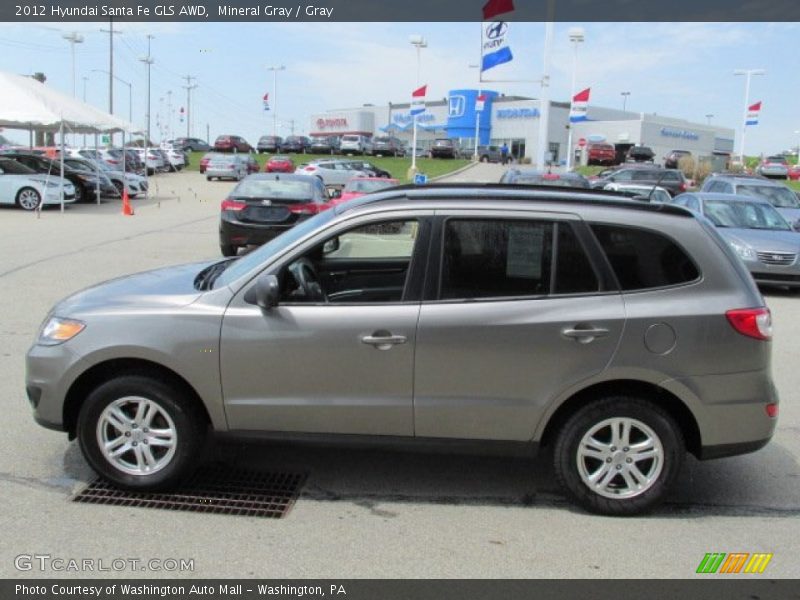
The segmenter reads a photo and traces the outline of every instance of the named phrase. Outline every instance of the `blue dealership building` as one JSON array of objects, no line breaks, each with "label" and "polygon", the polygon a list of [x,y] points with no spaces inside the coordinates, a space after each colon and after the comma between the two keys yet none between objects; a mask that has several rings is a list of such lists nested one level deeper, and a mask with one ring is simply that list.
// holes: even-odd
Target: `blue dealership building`
[{"label": "blue dealership building", "polygon": [[[541,129],[541,107],[538,99],[519,96],[506,96],[496,90],[452,89],[446,97],[436,99],[428,97],[426,112],[418,117],[418,147],[428,149],[438,137],[455,139],[466,152],[475,147],[476,133],[479,146],[500,146],[505,143],[516,158],[531,158],[535,156]],[[586,144],[597,142],[613,144],[619,153],[624,153],[631,145],[644,145],[653,148],[658,163],[672,150],[688,150],[696,157],[725,157],[733,152],[734,129],[660,115],[619,110],[589,105],[587,120],[574,125],[572,150],[578,162],[586,162]],[[308,133],[313,136],[327,136],[351,133],[373,136],[395,136],[410,145],[413,125],[409,103],[390,103],[382,106],[372,105],[334,110],[312,116]],[[569,128],[569,104],[565,102],[550,102],[547,146],[551,159],[558,162],[566,159]],[[476,110],[476,102],[479,95],[485,96],[483,111]]]}]

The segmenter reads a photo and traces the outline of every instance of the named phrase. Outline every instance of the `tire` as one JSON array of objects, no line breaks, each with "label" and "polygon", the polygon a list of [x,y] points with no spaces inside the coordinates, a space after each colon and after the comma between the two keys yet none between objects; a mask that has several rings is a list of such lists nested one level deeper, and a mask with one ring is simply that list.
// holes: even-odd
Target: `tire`
[{"label": "tire", "polygon": [[19,190],[16,196],[15,201],[16,205],[26,211],[32,211],[38,209],[42,200],[41,195],[37,190],[31,187],[24,187]]},{"label": "tire", "polygon": [[221,243],[220,248],[221,252],[224,257],[232,257],[237,256],[238,252],[238,247],[231,244]]},{"label": "tire", "polygon": [[[674,420],[666,411],[640,398],[624,396],[602,398],[580,409],[568,419],[559,432],[554,451],[554,463],[556,478],[567,494],[588,511],[604,515],[623,516],[639,514],[650,510],[663,500],[680,471],[685,455],[685,443],[680,429]],[[617,444],[628,444],[619,449],[611,437],[610,419],[620,419],[631,424],[632,443],[623,437]],[[656,458],[645,458],[635,461],[636,454],[623,449],[635,444],[644,444],[648,436],[650,441],[646,446],[656,451]],[[593,452],[597,457],[578,454],[581,443],[593,431]],[[592,475],[598,476],[603,484],[596,492],[585,479]],[[631,464],[646,476],[639,480],[627,470],[626,464]],[[622,476],[626,474],[635,485],[632,489]],[[603,463],[610,463],[607,470]]]},{"label": "tire", "polygon": [[480,162],[484,163],[488,163],[489,162],[489,158],[487,155],[483,155],[480,160]]},{"label": "tire", "polygon": [[124,184],[117,180],[115,180],[112,182],[116,189],[120,197],[122,197],[124,188]]},{"label": "tire", "polygon": [[87,195],[84,190],[83,186],[79,184],[75,184],[75,203],[79,203],[83,202],[87,199]]},{"label": "tire", "polygon": [[[199,463],[207,431],[207,426],[200,408],[176,387],[144,375],[131,374],[119,376],[98,386],[88,395],[79,413],[77,436],[85,458],[98,474],[123,488],[134,490],[157,490],[172,487],[188,477]],[[102,447],[104,440],[111,444],[119,440],[118,449],[128,448],[114,458]],[[140,419],[136,420],[136,413],[139,406],[149,408]],[[147,455],[143,449],[148,449],[152,465],[145,464]],[[115,405],[117,414],[121,419],[110,412]],[[158,429],[159,435],[152,434]]]}]

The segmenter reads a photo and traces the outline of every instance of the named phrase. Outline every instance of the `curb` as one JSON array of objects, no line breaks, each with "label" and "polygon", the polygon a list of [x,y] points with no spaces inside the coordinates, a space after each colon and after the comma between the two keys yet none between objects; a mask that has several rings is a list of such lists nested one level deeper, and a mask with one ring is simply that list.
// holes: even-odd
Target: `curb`
[{"label": "curb", "polygon": [[430,182],[435,182],[442,179],[455,175],[459,174],[468,170],[480,164],[476,162],[470,162],[470,163],[462,167],[451,172],[446,173],[435,177],[428,180]]}]

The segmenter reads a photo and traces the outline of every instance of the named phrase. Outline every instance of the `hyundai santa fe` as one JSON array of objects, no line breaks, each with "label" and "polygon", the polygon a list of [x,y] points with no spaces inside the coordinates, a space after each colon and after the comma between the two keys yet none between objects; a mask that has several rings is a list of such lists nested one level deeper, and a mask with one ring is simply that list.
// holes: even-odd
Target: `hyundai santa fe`
[{"label": "hyundai santa fe", "polygon": [[776,424],[778,398],[770,372],[771,316],[746,269],[712,226],[681,207],[639,203],[605,192],[498,185],[399,187],[348,202],[309,218],[241,258],[167,268],[111,280],[60,301],[46,318],[27,356],[26,392],[38,423],[76,437],[88,462],[100,474],[125,489],[154,490],[175,486],[197,467],[206,438],[215,431],[296,438],[360,440],[413,445],[428,441],[531,450],[551,446],[558,482],[573,499],[590,511],[615,515],[642,513],[660,501],[678,478],[686,451],[703,460],[755,451],[769,442]]}]

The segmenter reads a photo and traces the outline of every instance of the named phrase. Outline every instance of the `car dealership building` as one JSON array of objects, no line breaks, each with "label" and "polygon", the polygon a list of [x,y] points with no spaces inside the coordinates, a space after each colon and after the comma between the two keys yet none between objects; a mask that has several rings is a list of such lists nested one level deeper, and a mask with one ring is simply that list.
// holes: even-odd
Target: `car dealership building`
[{"label": "car dealership building", "polygon": [[[469,89],[451,90],[446,98],[426,101],[426,112],[418,116],[418,146],[427,149],[435,139],[445,137],[458,140],[464,150],[469,151],[474,147],[477,128],[480,145],[501,145],[506,142],[515,157],[534,157],[540,133],[540,103],[537,99],[515,96],[505,96],[492,91]],[[587,120],[574,125],[573,150],[581,161],[585,161],[585,149],[581,150],[580,143],[605,142],[614,145],[620,157],[631,145],[645,145],[653,149],[658,163],[670,150],[688,150],[696,157],[726,157],[734,151],[734,129],[659,115],[618,110],[589,105]],[[411,145],[413,123],[408,102],[384,106],[367,105],[357,108],[334,110],[312,116],[309,128],[310,136],[336,136],[353,133],[371,136],[392,135]],[[547,147],[553,160],[557,162],[565,160],[568,149],[569,103],[551,101],[547,137]],[[475,112],[476,100],[480,92],[486,97],[483,111]]]}]

